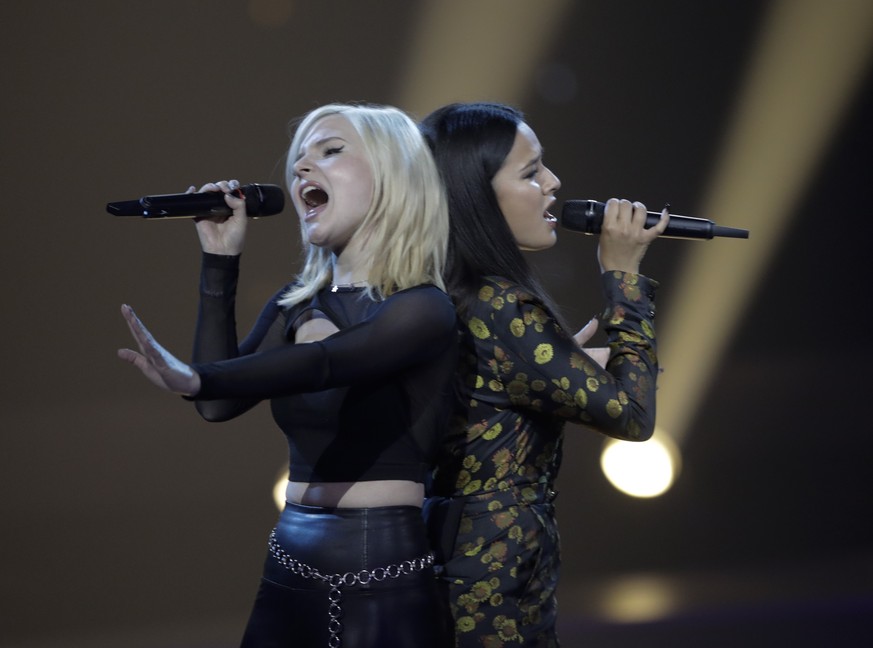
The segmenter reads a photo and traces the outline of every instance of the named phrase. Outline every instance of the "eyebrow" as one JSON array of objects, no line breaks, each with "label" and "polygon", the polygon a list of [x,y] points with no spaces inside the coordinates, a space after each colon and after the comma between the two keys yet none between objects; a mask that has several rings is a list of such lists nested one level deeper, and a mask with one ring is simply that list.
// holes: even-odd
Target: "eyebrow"
[{"label": "eyebrow", "polygon": [[538,155],[537,155],[531,159],[521,167],[522,171],[526,169],[531,166],[536,166],[543,158],[543,151],[541,150]]},{"label": "eyebrow", "polygon": [[[311,149],[312,148],[316,148],[325,144],[330,141],[335,139],[340,140],[344,143],[348,143],[349,142],[339,135],[331,135],[319,139],[309,145]],[[303,156],[304,147],[302,145],[298,150],[297,155],[294,161],[301,159]]]}]

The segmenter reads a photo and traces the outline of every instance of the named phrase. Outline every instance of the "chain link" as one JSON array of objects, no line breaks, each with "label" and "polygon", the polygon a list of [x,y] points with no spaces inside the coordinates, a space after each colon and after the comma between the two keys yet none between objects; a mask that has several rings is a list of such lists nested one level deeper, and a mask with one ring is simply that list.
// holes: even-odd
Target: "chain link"
[{"label": "chain link", "polygon": [[342,615],[342,595],[341,588],[357,585],[366,585],[372,581],[382,582],[389,578],[393,579],[425,570],[434,565],[434,555],[431,551],[423,557],[371,570],[363,569],[357,572],[347,572],[343,574],[323,574],[317,569],[290,556],[280,545],[274,528],[270,533],[268,544],[270,553],[281,565],[292,573],[307,579],[320,580],[331,586],[328,595],[328,628],[330,635],[327,648],[340,648],[342,627],[340,619]]}]

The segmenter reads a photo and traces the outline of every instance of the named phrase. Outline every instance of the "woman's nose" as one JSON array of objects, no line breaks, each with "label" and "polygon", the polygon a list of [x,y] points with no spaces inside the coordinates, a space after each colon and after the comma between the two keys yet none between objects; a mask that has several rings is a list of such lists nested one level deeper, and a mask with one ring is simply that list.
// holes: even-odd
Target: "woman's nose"
[{"label": "woman's nose", "polygon": [[311,171],[311,165],[305,157],[302,157],[294,163],[294,169],[295,173],[299,175],[307,173]]},{"label": "woman's nose", "polygon": [[550,169],[546,168],[546,179],[542,186],[545,193],[549,194],[554,193],[561,187],[561,183],[559,179]]}]

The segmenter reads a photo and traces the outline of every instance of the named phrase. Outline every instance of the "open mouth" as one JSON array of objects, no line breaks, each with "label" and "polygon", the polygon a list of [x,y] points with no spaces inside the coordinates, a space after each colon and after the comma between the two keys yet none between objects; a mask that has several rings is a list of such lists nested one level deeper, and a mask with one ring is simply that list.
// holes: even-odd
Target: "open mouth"
[{"label": "open mouth", "polygon": [[300,197],[304,204],[311,210],[313,210],[326,204],[329,199],[328,194],[322,189],[314,185],[309,185],[300,190]]},{"label": "open mouth", "polygon": [[557,223],[557,217],[553,215],[549,212],[545,211],[543,215],[543,218],[548,222],[553,223]]}]

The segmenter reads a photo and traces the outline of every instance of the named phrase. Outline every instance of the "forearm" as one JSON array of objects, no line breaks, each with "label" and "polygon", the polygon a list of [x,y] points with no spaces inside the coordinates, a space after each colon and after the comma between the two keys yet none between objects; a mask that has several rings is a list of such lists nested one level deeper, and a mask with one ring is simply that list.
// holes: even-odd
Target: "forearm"
[{"label": "forearm", "polygon": [[203,253],[199,288],[200,296],[192,356],[192,362],[201,363],[233,358],[239,355],[235,313],[237,284],[239,269],[239,256],[228,256]]}]

